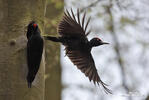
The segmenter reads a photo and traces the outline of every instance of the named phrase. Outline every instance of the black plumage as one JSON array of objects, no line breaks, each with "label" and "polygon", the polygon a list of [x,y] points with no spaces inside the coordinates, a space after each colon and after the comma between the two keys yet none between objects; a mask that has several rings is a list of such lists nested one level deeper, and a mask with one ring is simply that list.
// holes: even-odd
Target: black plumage
[{"label": "black plumage", "polygon": [[43,48],[43,40],[40,34],[40,31],[37,24],[36,23],[32,21],[28,26],[27,35],[28,40],[27,45],[27,58],[28,72],[27,77],[28,87],[31,88],[31,85],[34,80],[37,73],[39,69],[42,56]]},{"label": "black plumage", "polygon": [[111,93],[111,89],[110,91],[106,86],[107,86],[100,78],[97,72],[93,58],[91,54],[91,51],[92,47],[99,46],[99,45],[108,44],[108,43],[100,41],[102,40],[98,38],[94,38],[89,41],[88,42],[87,36],[90,32],[91,31],[86,32],[90,19],[90,17],[87,21],[85,26],[84,22],[85,24],[85,19],[86,15],[85,12],[82,18],[82,23],[80,20],[80,13],[78,9],[77,14],[77,18],[75,18],[75,16],[71,8],[71,16],[70,14],[67,10],[64,13],[64,15],[60,23],[59,24],[58,28],[58,32],[60,35],[60,37],[57,37],[45,36],[46,39],[49,40],[56,42],[60,42],[65,46],[66,54],[72,62],[73,64],[77,66],[77,68],[81,70],[89,79],[89,80],[94,82],[95,85],[97,82],[98,86],[100,82],[101,84],[105,90],[106,93]]},{"label": "black plumage", "polygon": [[34,26],[32,25],[36,25],[35,21],[31,21],[27,27],[27,32],[26,36],[28,40],[32,35],[32,34],[34,31]]}]

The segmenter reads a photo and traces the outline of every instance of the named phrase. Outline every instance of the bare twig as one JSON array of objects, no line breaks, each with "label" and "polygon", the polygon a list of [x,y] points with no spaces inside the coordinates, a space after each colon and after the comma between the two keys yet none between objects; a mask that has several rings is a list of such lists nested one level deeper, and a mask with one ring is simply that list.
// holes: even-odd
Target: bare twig
[{"label": "bare twig", "polygon": [[[129,87],[127,85],[126,80],[126,76],[124,67],[123,58],[120,51],[120,45],[115,31],[114,26],[115,26],[114,23],[112,11],[112,9],[111,9],[113,5],[112,6],[112,2],[111,2],[108,8],[108,12],[110,17],[110,21],[111,31],[112,37],[115,44],[114,48],[117,55],[116,54],[118,61],[119,67],[121,72],[122,80],[122,85],[127,92],[129,92]],[[129,97],[129,100],[131,100],[131,97]]]},{"label": "bare twig", "polygon": [[80,14],[81,13],[85,10],[89,8],[97,5],[100,1],[105,1],[103,0],[98,0],[94,2],[85,7],[84,7],[80,10]]}]

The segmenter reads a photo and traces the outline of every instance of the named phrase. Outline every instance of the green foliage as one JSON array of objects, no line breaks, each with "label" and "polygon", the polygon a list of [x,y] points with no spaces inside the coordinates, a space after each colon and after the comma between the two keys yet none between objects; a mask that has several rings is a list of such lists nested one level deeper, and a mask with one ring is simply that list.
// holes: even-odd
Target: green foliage
[{"label": "green foliage", "polygon": [[58,9],[62,9],[64,5],[63,1],[61,0],[47,0],[48,4],[54,4],[55,8]]},{"label": "green foliage", "polygon": [[64,2],[60,1],[55,4],[55,8],[59,9],[63,8],[63,3]]},{"label": "green foliage", "polygon": [[128,24],[135,25],[136,25],[136,21],[129,18],[125,17],[122,16],[120,19],[120,23],[124,26]]},{"label": "green foliage", "polygon": [[109,24],[107,24],[106,26],[105,24],[106,30],[111,31],[113,30],[113,26]]},{"label": "green foliage", "polygon": [[99,13],[98,11],[97,15],[99,18],[103,17],[103,13]]}]

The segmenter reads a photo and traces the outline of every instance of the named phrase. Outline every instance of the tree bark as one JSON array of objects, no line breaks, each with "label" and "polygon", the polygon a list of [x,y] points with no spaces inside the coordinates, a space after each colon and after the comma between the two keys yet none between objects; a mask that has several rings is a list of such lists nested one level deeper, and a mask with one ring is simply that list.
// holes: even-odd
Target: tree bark
[{"label": "tree bark", "polygon": [[36,77],[34,81],[31,89],[28,88],[27,85],[26,77],[27,73],[26,51],[26,44],[27,42],[25,32],[26,34],[26,31],[25,27],[29,24],[30,21],[35,20],[38,24],[42,32],[44,22],[45,6],[45,0],[0,0],[0,100],[44,100],[44,69],[45,65],[44,60],[44,53],[43,55],[43,59],[42,59],[40,68]]},{"label": "tree bark", "polygon": [[[45,41],[46,53],[46,67],[45,71],[46,75],[45,80],[45,100],[61,100],[61,75],[60,58],[60,44],[49,41]],[[54,35],[54,36],[58,35],[56,30],[57,28],[57,24],[59,23],[58,19],[61,19],[61,17],[63,9],[63,0],[56,0],[54,1],[48,0],[47,5],[46,11],[45,26],[45,32],[43,32],[48,34],[46,35]]]}]

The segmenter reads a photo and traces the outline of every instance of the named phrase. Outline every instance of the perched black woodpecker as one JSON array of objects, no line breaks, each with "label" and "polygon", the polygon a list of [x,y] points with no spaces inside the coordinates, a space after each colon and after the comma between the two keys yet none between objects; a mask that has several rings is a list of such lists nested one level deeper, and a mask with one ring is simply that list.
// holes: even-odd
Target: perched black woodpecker
[{"label": "perched black woodpecker", "polygon": [[40,31],[37,24],[33,21],[28,25],[27,35],[26,35],[28,40],[27,45],[27,58],[28,72],[27,77],[28,87],[31,88],[32,83],[34,80],[37,73],[39,69],[42,56],[43,48],[43,39],[40,34]]},{"label": "perched black woodpecker", "polygon": [[80,20],[80,13],[78,9],[77,12],[77,19],[75,16],[71,8],[71,14],[70,14],[67,9],[65,13],[64,11],[64,15],[62,19],[59,24],[58,28],[58,32],[60,35],[59,37],[45,36],[45,39],[50,40],[56,42],[61,42],[65,47],[66,54],[72,62],[73,64],[77,66],[77,68],[81,70],[86,76],[87,77],[88,77],[90,81],[93,81],[95,85],[100,83],[103,87],[105,92],[110,94],[112,93],[110,89],[108,89],[106,84],[101,80],[97,72],[93,58],[91,54],[91,49],[94,47],[99,46],[105,44],[109,44],[105,42],[98,38],[94,38],[89,41],[87,38],[87,36],[90,32],[91,31],[86,32],[90,19],[90,17],[87,21],[85,25],[85,19],[86,15],[85,12],[82,18],[82,23]]}]

